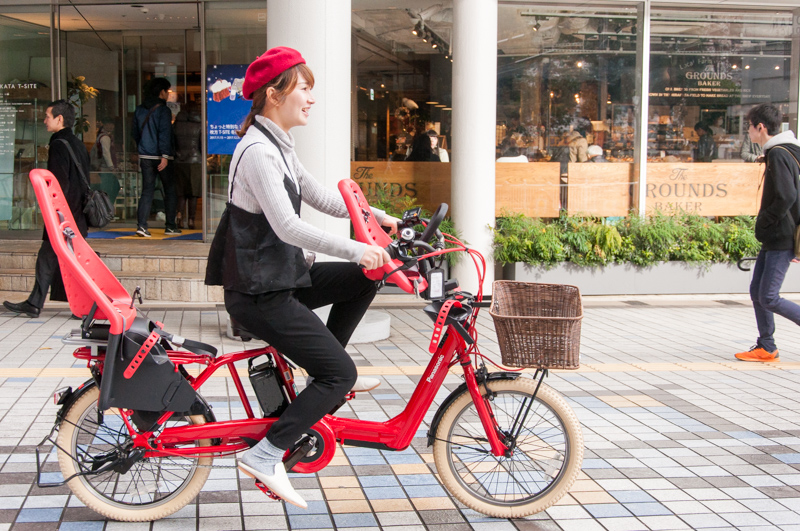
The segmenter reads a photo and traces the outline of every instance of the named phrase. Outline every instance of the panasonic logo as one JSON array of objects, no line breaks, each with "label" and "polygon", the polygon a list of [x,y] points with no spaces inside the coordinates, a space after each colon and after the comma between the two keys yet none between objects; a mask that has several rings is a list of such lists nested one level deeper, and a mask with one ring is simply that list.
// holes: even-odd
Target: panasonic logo
[{"label": "panasonic logo", "polygon": [[440,355],[435,364],[431,373],[426,380],[430,384],[432,380],[436,374],[442,363],[444,356]]}]

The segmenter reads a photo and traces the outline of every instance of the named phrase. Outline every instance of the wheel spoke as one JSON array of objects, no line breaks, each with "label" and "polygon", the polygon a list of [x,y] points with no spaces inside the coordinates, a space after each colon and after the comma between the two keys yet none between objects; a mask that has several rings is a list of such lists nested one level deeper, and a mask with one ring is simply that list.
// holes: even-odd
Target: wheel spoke
[{"label": "wheel spoke", "polygon": [[559,477],[567,463],[569,441],[562,421],[546,403],[526,392],[512,391],[499,391],[490,404],[499,427],[513,443],[511,455],[493,456],[476,408],[471,401],[467,402],[451,425],[450,433],[444,437],[456,481],[475,497],[492,504],[519,505],[528,503],[547,492]]},{"label": "wheel spoke", "polygon": [[[74,479],[70,484],[74,492],[79,485],[84,497],[88,495],[93,503],[89,505],[97,510],[97,502],[106,510],[106,514],[121,510],[146,510],[171,504],[175,507],[169,512],[179,509],[192,498],[181,495],[182,501],[174,501],[193,483],[192,491],[194,495],[208,476],[208,471],[197,466],[199,459],[211,463],[209,458],[173,456],[143,458],[137,461],[123,474],[110,469],[98,474],[91,473],[92,469],[108,465],[127,456],[133,444],[129,436],[127,427],[118,413],[107,412],[103,417],[102,423],[98,423],[96,390],[92,401],[87,398],[78,409],[77,404],[66,414],[60,435],[62,471],[68,471],[69,467],[64,470],[63,455],[69,456],[68,462],[74,469],[70,475],[76,472],[89,472]],[[194,421],[187,417],[167,421],[169,427],[192,425]],[[195,442],[184,447],[190,448],[202,443]]]}]

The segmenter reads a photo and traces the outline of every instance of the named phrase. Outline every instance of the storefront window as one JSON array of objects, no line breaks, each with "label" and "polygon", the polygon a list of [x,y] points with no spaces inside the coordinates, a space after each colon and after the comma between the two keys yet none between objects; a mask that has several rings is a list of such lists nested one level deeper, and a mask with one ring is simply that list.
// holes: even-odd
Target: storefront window
[{"label": "storefront window", "polygon": [[206,107],[207,175],[207,234],[213,235],[227,200],[229,168],[232,154],[239,139],[235,133],[240,127],[251,106],[251,102],[243,99],[240,93],[247,65],[266,50],[266,1],[255,1],[238,1],[210,2],[205,4],[206,87],[205,102]]},{"label": "storefront window", "polygon": [[540,217],[555,217],[563,209],[578,213],[587,212],[603,215],[625,215],[632,206],[631,187],[635,144],[637,103],[636,78],[638,25],[636,4],[580,6],[500,4],[498,15],[498,87],[497,91],[496,166],[498,214],[505,210]]},{"label": "storefront window", "polygon": [[360,184],[370,202],[396,208],[411,201],[430,209],[450,198],[450,169],[452,78],[452,36],[452,2],[443,2],[424,9],[407,9],[398,2],[397,7],[378,9],[368,0],[353,0],[353,106],[351,127],[352,149],[351,177]]},{"label": "storefront window", "polygon": [[[696,212],[707,215],[755,214],[757,185],[764,168],[754,161],[761,148],[749,141],[745,116],[751,107],[760,103],[774,103],[788,114],[790,101],[792,14],[770,10],[769,14],[670,10],[660,9],[652,12],[648,141],[648,179],[647,192],[648,210]],[[783,128],[788,128],[788,117]]]},{"label": "storefront window", "polygon": [[14,231],[40,229],[42,225],[38,216],[35,195],[28,179],[28,171],[46,165],[46,151],[49,135],[42,124],[46,105],[51,101],[50,38],[50,6],[35,6],[22,9],[0,7],[0,47],[3,53],[3,59],[0,63],[0,228]]}]

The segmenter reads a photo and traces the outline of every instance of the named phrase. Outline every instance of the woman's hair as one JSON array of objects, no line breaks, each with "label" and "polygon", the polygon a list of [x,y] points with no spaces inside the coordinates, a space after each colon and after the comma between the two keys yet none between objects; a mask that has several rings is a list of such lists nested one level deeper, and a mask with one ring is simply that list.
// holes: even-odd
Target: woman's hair
[{"label": "woman's hair", "polygon": [[695,131],[699,131],[701,130],[710,135],[713,135],[713,132],[710,127],[706,122],[702,121],[697,123],[696,123],[694,127]]},{"label": "woman's hair", "polygon": [[265,109],[267,100],[266,93],[269,87],[275,88],[277,98],[281,103],[289,93],[293,91],[297,84],[300,74],[312,89],[315,83],[313,74],[310,68],[304,63],[300,63],[286,70],[264,85],[253,92],[253,97],[251,109],[242,124],[241,130],[235,131],[239,137],[243,137],[248,129],[254,122],[256,116],[262,114]]},{"label": "woman's hair", "polygon": [[408,161],[425,161],[425,162],[438,160],[438,156],[434,154],[431,146],[430,137],[424,132],[419,132],[415,134],[412,143],[412,148],[411,152],[406,159]]}]

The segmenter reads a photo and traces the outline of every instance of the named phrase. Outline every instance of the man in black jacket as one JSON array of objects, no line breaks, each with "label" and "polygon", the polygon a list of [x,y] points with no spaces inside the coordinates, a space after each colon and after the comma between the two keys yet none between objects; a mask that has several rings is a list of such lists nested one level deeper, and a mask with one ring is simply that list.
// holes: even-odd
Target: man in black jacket
[{"label": "man in black jacket", "polygon": [[151,237],[148,227],[148,220],[153,200],[157,177],[162,182],[166,215],[165,235],[176,235],[182,232],[176,225],[177,195],[174,176],[174,149],[172,125],[172,114],[167,104],[168,91],[171,85],[166,78],[159,77],[151,80],[144,88],[145,98],[143,104],[136,108],[133,122],[132,135],[137,144],[138,153],[142,176],[142,190],[137,212],[138,224],[136,235],[143,237]]},{"label": "man in black jacket", "polygon": [[[77,165],[80,164],[84,175],[88,178],[90,170],[89,156],[85,146],[72,132],[75,119],[75,108],[64,99],[51,102],[46,109],[44,123],[47,131],[53,133],[50,139],[47,169],[52,172],[58,181],[80,233],[86,238],[88,225],[83,210],[85,196],[88,189]],[[33,290],[27,300],[21,303],[3,302],[4,306],[7,310],[32,317],[38,317],[46,299],[49,288],[54,285],[50,300],[67,300],[63,294],[56,299],[56,284],[60,284],[60,271],[57,257],[49,240],[48,234],[45,228],[42,242],[35,265],[35,282]],[[67,144],[68,143],[77,160],[73,159]]]},{"label": "man in black jacket", "polygon": [[790,130],[781,133],[782,113],[777,107],[769,104],[762,104],[752,108],[748,114],[750,140],[762,145],[767,166],[764,174],[763,193],[755,228],[755,235],[762,245],[754,269],[750,289],[759,335],[755,346],[750,351],[738,353],[734,356],[742,361],[779,362],[779,353],[773,337],[775,329],[774,314],[780,315],[800,326],[800,306],[781,297],[780,290],[790,264],[795,260],[794,233],[800,219],[800,162],[800,144]]}]

